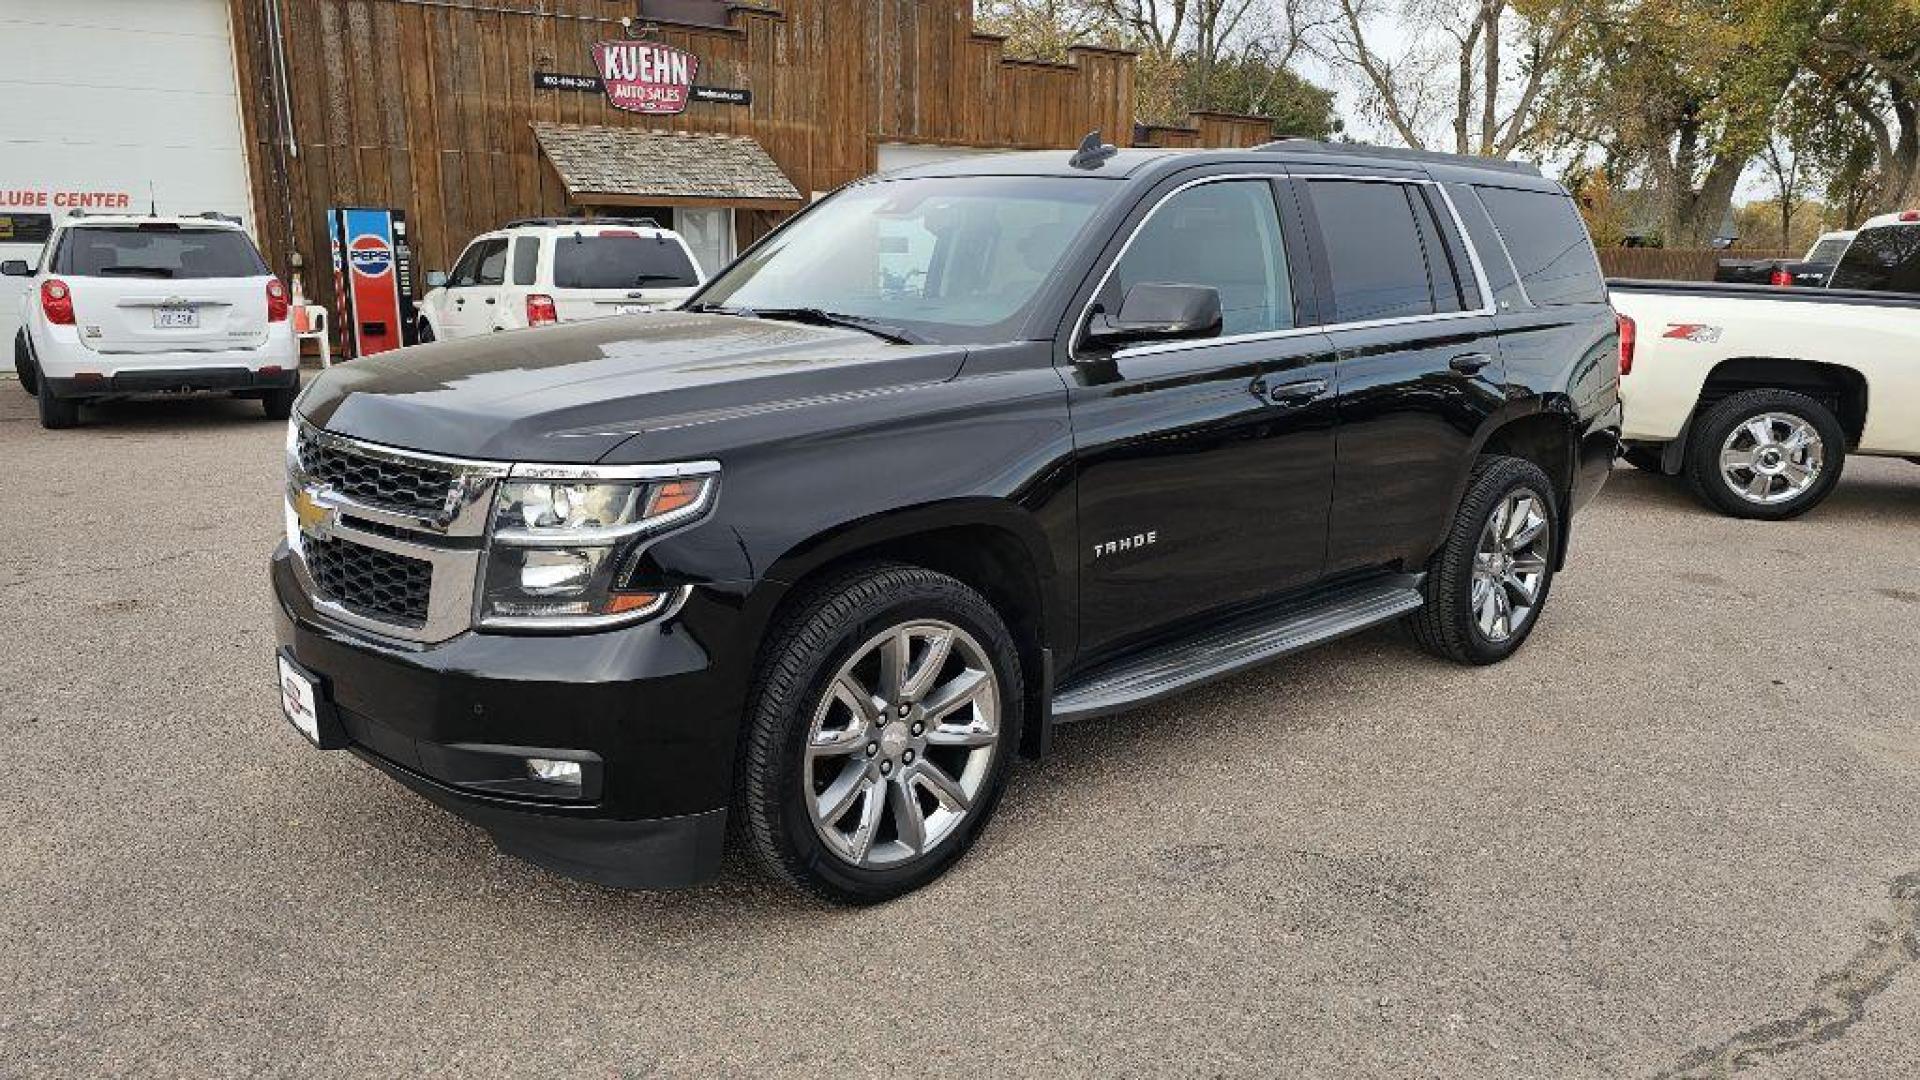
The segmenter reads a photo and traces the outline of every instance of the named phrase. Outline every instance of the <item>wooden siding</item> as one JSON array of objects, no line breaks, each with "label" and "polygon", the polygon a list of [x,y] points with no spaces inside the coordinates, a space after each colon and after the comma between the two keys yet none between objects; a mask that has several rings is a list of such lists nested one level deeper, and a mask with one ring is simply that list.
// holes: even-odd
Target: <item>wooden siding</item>
[{"label": "wooden siding", "polygon": [[[1077,47],[1066,65],[1008,59],[1002,39],[973,31],[971,0],[784,0],[779,11],[736,8],[727,27],[659,25],[659,38],[699,57],[698,83],[751,89],[750,107],[696,102],[678,117],[644,117],[613,109],[600,94],[534,89],[533,72],[591,73],[593,43],[621,35],[619,17],[635,13],[629,0],[280,0],[296,153],[281,143],[267,0],[230,0],[260,236],[271,263],[284,274],[298,251],[309,297],[330,299],[324,211],[335,205],[393,206],[406,210],[418,269],[446,269],[469,238],[519,216],[565,213],[568,197],[534,145],[534,120],[747,134],[760,142],[804,195],[833,189],[873,171],[877,144],[890,142],[1005,148],[1068,148],[1094,128],[1121,146],[1132,140],[1133,58],[1128,52]],[[1193,145],[1246,145],[1266,139],[1266,120],[1209,114],[1195,117]],[[781,220],[779,211],[740,210],[735,221],[742,247]]]}]

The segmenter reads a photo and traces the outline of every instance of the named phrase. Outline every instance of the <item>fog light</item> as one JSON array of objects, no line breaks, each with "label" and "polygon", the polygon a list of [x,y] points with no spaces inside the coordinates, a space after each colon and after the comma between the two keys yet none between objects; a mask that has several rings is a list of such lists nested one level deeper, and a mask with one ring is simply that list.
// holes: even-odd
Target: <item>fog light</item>
[{"label": "fog light", "polygon": [[546,782],[577,787],[582,784],[582,771],[580,762],[538,758],[530,758],[525,760],[529,776]]}]

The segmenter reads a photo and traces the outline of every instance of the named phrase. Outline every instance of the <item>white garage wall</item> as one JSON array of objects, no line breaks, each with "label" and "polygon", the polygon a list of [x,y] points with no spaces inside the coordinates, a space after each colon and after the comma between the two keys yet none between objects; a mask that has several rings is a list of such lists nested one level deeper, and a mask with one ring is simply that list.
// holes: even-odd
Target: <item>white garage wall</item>
[{"label": "white garage wall", "polygon": [[[251,221],[247,168],[225,0],[0,0],[0,212],[67,214],[68,207],[19,205],[22,198],[72,201],[73,192],[125,196],[132,210],[146,211],[151,193],[161,213],[223,212]],[[0,348],[9,367],[21,279],[0,278]],[[9,245],[3,258],[38,257]]]}]

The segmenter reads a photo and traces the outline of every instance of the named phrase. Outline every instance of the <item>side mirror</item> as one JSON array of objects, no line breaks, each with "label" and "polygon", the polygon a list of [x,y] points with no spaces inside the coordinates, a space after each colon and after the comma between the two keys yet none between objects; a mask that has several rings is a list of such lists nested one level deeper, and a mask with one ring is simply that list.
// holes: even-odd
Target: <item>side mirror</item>
[{"label": "side mirror", "polygon": [[426,286],[430,289],[443,288],[449,280],[446,271],[428,271],[425,277]]},{"label": "side mirror", "polygon": [[0,275],[15,277],[32,277],[35,272],[33,267],[23,260],[11,259],[0,263]]},{"label": "side mirror", "polygon": [[1115,345],[1136,341],[1163,341],[1210,338],[1220,335],[1223,324],[1223,314],[1218,290],[1210,287],[1174,284],[1140,283],[1130,288],[1123,298],[1118,316],[1096,313],[1087,328],[1085,340],[1102,345]]}]

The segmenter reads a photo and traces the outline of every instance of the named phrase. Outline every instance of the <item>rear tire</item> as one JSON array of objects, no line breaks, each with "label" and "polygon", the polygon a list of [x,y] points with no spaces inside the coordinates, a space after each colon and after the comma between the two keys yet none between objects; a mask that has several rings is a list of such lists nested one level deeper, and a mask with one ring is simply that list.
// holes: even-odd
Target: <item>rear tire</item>
[{"label": "rear tire", "polygon": [[1832,412],[1812,397],[1786,390],[1764,389],[1739,392],[1715,404],[1694,426],[1687,453],[1687,473],[1694,492],[1705,504],[1729,516],[1761,520],[1783,520],[1803,514],[1824,500],[1838,483],[1846,457],[1846,434]]},{"label": "rear tire", "polygon": [[1415,640],[1429,653],[1463,664],[1484,665],[1501,661],[1517,650],[1533,630],[1551,591],[1559,536],[1560,517],[1555,489],[1543,469],[1528,460],[1504,456],[1487,456],[1476,462],[1466,493],[1445,543],[1430,561],[1424,586],[1426,604],[1405,620]]},{"label": "rear tire", "polygon": [[849,570],[807,593],[769,639],[749,705],[737,820],[760,866],[770,877],[833,901],[866,905],[897,897],[935,880],[965,853],[991,818],[1016,754],[1025,702],[1020,664],[1012,637],[996,610],[975,591],[952,577],[918,567],[883,563]]},{"label": "rear tire", "polygon": [[30,396],[37,396],[37,374],[32,357],[31,349],[24,327],[17,332],[15,343],[15,369],[23,390]]},{"label": "rear tire", "polygon": [[290,388],[266,390],[261,399],[265,415],[271,420],[283,421],[290,418],[293,406],[299,394],[299,386]]},{"label": "rear tire", "polygon": [[37,394],[40,424],[44,429],[55,430],[71,428],[79,425],[79,404],[77,400],[56,397],[49,387]]}]

